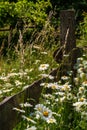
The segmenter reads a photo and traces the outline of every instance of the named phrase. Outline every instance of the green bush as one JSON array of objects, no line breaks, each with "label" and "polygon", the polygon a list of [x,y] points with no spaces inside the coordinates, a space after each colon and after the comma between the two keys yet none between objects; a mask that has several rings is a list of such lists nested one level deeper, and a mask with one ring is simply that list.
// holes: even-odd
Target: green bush
[{"label": "green bush", "polygon": [[80,38],[78,40],[78,44],[82,46],[87,46],[87,13],[85,11],[83,14],[83,20],[80,22],[79,27],[79,32]]}]

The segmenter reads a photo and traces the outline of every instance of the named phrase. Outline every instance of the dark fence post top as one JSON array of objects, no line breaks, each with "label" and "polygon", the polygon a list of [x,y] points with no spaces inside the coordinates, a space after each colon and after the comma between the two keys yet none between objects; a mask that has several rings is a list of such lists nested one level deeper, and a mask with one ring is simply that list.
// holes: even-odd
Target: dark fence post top
[{"label": "dark fence post top", "polygon": [[76,43],[75,32],[75,11],[73,10],[61,10],[60,13],[60,45],[66,47],[64,48],[66,53],[70,52],[72,49],[76,47]]}]

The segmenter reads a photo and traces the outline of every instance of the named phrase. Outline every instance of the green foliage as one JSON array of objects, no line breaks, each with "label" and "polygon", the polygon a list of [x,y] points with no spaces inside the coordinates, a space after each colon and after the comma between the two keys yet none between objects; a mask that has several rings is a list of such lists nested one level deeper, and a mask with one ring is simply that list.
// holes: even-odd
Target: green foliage
[{"label": "green foliage", "polygon": [[[0,28],[10,28],[12,29],[12,33],[8,32],[9,33],[1,32],[0,33],[0,46],[2,46],[3,40],[4,38],[6,42],[3,43],[5,43],[5,47],[4,45],[5,49],[8,45],[9,44],[12,46],[10,47],[14,48],[13,46],[17,44],[19,36],[19,32],[18,34],[19,29],[23,29],[24,26],[25,28],[23,31],[24,37],[23,35],[24,43],[28,42],[29,38],[33,35],[34,36],[33,32],[37,33],[38,30],[43,28],[42,27],[45,25],[45,21],[47,20],[47,12],[48,8],[51,8],[51,4],[49,0],[45,1],[46,0],[37,0],[36,2],[32,1],[24,0],[18,0],[17,2],[13,1],[15,2],[7,1],[6,0],[1,2],[0,3]],[[30,28],[32,29],[28,28],[26,29],[26,26],[31,27],[33,26],[37,28]],[[9,42],[9,37],[11,33],[10,44]],[[6,51],[4,48],[4,53],[6,53]],[[5,38],[4,36],[5,34]]]},{"label": "green foliage", "polygon": [[80,21],[81,32],[85,37],[87,34],[87,13],[85,12],[83,13],[84,19],[81,23]]},{"label": "green foliage", "polygon": [[[23,22],[23,26],[31,26],[36,25],[34,26],[38,28],[36,28],[24,30],[24,39],[26,43],[28,38],[29,39],[31,36],[32,34],[34,37],[34,32],[36,32],[36,33],[42,29],[42,28],[46,23],[49,12],[52,9],[51,15],[49,16],[50,26],[57,28],[59,25],[59,14],[60,10],[65,9],[75,9],[76,15],[76,23],[82,19],[83,19],[82,13],[85,9],[86,12],[86,8],[87,4],[86,0],[81,0],[83,1],[77,0],[78,1],[72,0],[74,1],[69,1],[69,0],[66,2],[62,0],[29,0],[2,0],[0,3],[0,28],[5,27],[9,27],[13,28],[17,27],[18,22],[16,21],[21,21]],[[16,33],[15,32],[15,36],[13,32],[13,38],[11,42],[11,44],[13,44],[12,42],[17,43],[17,41],[18,39],[15,40]],[[79,30],[83,31],[81,27],[80,26],[78,30]],[[49,39],[51,38],[49,35],[48,42],[49,44]],[[4,41],[2,39],[1,37],[1,41]],[[86,23],[85,20],[84,23]],[[81,25],[83,28],[82,24]],[[84,28],[86,28],[85,26]],[[8,37],[7,35],[6,37]],[[34,38],[36,38],[35,36]],[[86,27],[86,24],[85,25]],[[0,43],[1,44],[2,42]]]},{"label": "green foliage", "polygon": [[85,11],[83,14],[83,20],[80,22],[79,27],[79,33],[78,34],[80,35],[80,39],[78,39],[78,44],[81,46],[87,46],[87,13]]},{"label": "green foliage", "polygon": [[15,5],[13,2],[12,4],[8,2],[1,2],[0,5],[0,27],[2,27],[6,25],[8,26],[9,25],[14,23],[14,18],[16,21],[16,15],[17,15],[14,10],[15,9]]},{"label": "green foliage", "polygon": [[32,22],[37,25],[42,24],[45,22],[47,14],[46,15],[46,10],[50,5],[51,7],[51,3],[48,1],[41,0],[43,1],[38,0],[36,3],[35,3],[31,1],[29,2],[26,0],[19,0],[19,1],[15,3],[13,2],[11,3],[7,1],[3,2],[0,3],[0,23],[1,27],[5,25],[5,24],[9,25],[9,24],[13,26],[15,24],[16,26],[17,18],[21,18],[25,21],[23,22],[30,22],[28,23]]},{"label": "green foliage", "polygon": [[37,25],[39,24],[43,24],[45,21],[47,14],[46,13],[46,9],[49,5],[50,7],[50,2],[38,1],[37,0],[36,4],[33,2],[27,2],[27,0],[23,0],[23,2],[20,1],[16,3],[15,10],[20,18],[21,17],[27,18],[28,22],[32,22]]}]

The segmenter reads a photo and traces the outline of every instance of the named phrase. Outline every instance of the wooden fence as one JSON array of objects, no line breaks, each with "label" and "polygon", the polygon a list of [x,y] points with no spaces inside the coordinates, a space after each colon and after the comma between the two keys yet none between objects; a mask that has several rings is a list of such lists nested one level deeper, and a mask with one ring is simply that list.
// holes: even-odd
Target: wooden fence
[{"label": "wooden fence", "polygon": [[[19,104],[22,103],[26,102],[28,98],[31,98],[35,100],[33,101],[34,100],[30,101],[33,106],[38,103],[39,103],[39,100],[41,92],[43,87],[39,85],[41,84],[41,83],[46,81],[46,78],[42,78],[42,79],[36,81],[24,90],[18,93],[13,96],[8,97],[1,102],[0,105],[0,130],[12,130],[20,120],[20,114],[18,115],[16,111],[13,110],[14,106],[15,107],[19,108]],[[54,76],[55,78],[57,70],[56,68],[55,70],[53,70],[50,74]]]},{"label": "wooden fence", "polygon": [[[39,101],[40,96],[42,91],[42,86],[39,85],[47,79],[45,78],[39,79],[41,80],[36,81],[27,88],[24,90],[18,93],[13,96],[11,96],[3,100],[0,104],[0,130],[12,130],[20,120],[20,115],[16,115],[18,114],[14,111],[13,110],[14,107],[19,107],[19,104],[22,103],[26,102],[27,98],[31,98],[35,99],[35,102],[32,102],[33,105],[37,104]],[[54,58],[58,63],[60,58],[60,63],[63,59],[63,55],[68,54],[70,55],[68,62],[68,63],[71,62],[70,66],[69,66],[72,70],[72,67],[75,63],[79,53],[79,49],[76,49],[76,45],[75,38],[75,26],[74,11],[72,10],[65,10],[60,12],[60,44],[60,48],[57,49],[54,53]],[[60,66],[60,68],[57,68],[50,73],[52,75],[56,77],[56,75],[58,74],[58,70],[60,76],[65,73],[63,73],[59,72],[61,71],[61,65]],[[75,48],[76,50],[75,52]]]}]

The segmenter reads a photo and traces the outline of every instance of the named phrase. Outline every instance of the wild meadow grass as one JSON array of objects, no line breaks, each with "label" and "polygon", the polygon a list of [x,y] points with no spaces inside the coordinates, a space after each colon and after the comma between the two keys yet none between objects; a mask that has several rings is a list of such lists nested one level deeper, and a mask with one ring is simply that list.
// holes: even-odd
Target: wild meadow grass
[{"label": "wild meadow grass", "polygon": [[32,83],[36,80],[42,77],[43,77],[42,72],[42,70],[46,70],[44,69],[48,68],[46,71],[47,75],[53,68],[55,68],[57,65],[52,56],[53,50],[54,49],[51,49],[47,50],[42,48],[37,45],[31,47],[31,44],[29,47],[28,45],[24,46],[22,45],[21,51],[17,50],[17,46],[13,53],[12,54],[11,56],[8,51],[8,56],[6,58],[2,57],[1,56],[0,63],[0,101],[1,101],[5,98],[14,94],[22,90],[27,86]]},{"label": "wild meadow grass", "polygon": [[[54,42],[54,33],[50,32],[52,31],[54,32],[51,27],[48,31],[47,28],[49,26],[45,26],[41,32],[32,44],[27,43],[24,46],[21,32],[20,32],[18,44],[15,47],[14,51],[12,51],[8,47],[8,52],[6,58],[3,56],[0,57],[0,101],[9,96],[13,95],[18,92],[24,89],[36,80],[43,77],[47,77],[51,80],[49,83],[47,79],[47,81],[40,84],[43,88],[41,95],[39,104],[38,104],[33,107],[29,102],[30,98],[24,103],[20,103],[20,108],[13,108],[13,110],[19,112],[17,113],[21,113],[21,122],[12,130],[86,130],[87,128],[87,53],[84,53],[83,56],[77,59],[77,63],[75,64],[74,68],[77,72],[76,76],[74,77],[73,78],[73,83],[71,82],[73,73],[72,71],[67,71],[67,75],[63,75],[59,81],[53,81],[54,77],[48,74],[53,70],[53,69],[58,67],[58,64],[54,61],[53,56],[52,57],[54,51],[57,46]],[[47,39],[47,34],[51,34],[49,38]],[[47,90],[51,90],[49,94]],[[49,40],[50,39],[51,42],[48,42]],[[54,43],[52,46],[52,42]]]},{"label": "wild meadow grass", "polygon": [[[39,104],[35,105],[34,109],[33,107],[29,102],[23,103],[20,104],[20,109],[16,108],[12,108],[15,110],[19,113],[22,113],[21,120],[21,121],[14,130],[57,130],[86,130],[87,126],[87,57],[84,53],[83,56],[77,59],[77,63],[75,64],[74,69],[76,69],[77,72],[76,77],[73,78],[73,84],[71,84],[71,78],[73,73],[72,71],[68,72],[68,76],[65,75],[61,77],[61,78],[59,81],[55,82],[46,82],[41,83],[40,85],[43,86],[43,90],[41,95]],[[50,64],[46,62],[45,63],[47,64],[41,64],[38,71],[41,71],[42,75],[47,75],[47,71],[49,68]],[[52,91],[49,93],[47,93],[47,89],[51,89]],[[32,109],[33,109],[33,111],[29,111]],[[52,79],[55,77],[51,77]]]},{"label": "wild meadow grass", "polygon": [[[57,35],[57,34],[54,28],[50,26],[49,20],[47,20],[45,24],[45,25],[40,32],[37,32],[36,29],[33,32],[31,38],[25,43],[23,36],[26,30],[23,30],[23,32],[19,30],[19,36],[17,44],[13,46],[13,48],[8,45],[8,46],[6,49],[6,56],[3,55],[2,51],[5,46],[4,47],[3,43],[0,49],[0,101],[1,101],[5,98],[14,94],[22,90],[28,85],[32,83],[36,80],[42,77],[43,77],[41,69],[41,67],[43,68],[48,65],[48,69],[46,70],[46,74],[49,74],[50,71],[57,66],[57,65],[53,58],[53,52],[57,45],[56,44],[55,38]],[[33,38],[36,36],[37,36],[35,39]],[[58,42],[57,43],[58,45]]]},{"label": "wild meadow grass", "polygon": [[[18,51],[18,46],[15,47],[14,54],[13,52],[11,56],[9,52],[6,59],[3,57],[1,57],[0,67],[0,99],[1,101],[5,98],[18,92],[24,89],[36,80],[43,77],[47,77],[51,79],[51,83],[47,81],[40,84],[43,88],[41,95],[39,104],[37,104],[33,109],[33,106],[29,103],[29,99],[24,103],[20,103],[20,108],[13,108],[13,110],[18,111],[16,112],[21,113],[21,122],[12,130],[86,130],[87,126],[87,56],[85,52],[82,57],[78,58],[77,61],[76,66],[75,64],[74,69],[76,69],[77,73],[76,77],[73,78],[73,84],[71,84],[72,77],[73,73],[72,71],[67,72],[68,74],[67,76],[63,75],[60,80],[55,82],[53,76],[49,75],[49,72],[53,69],[58,67],[58,65],[54,60],[52,55],[56,47],[56,46],[45,48],[44,46],[40,46],[37,44],[24,46],[19,44],[20,49]],[[48,88],[49,89],[53,90],[49,93],[47,93]]]}]

